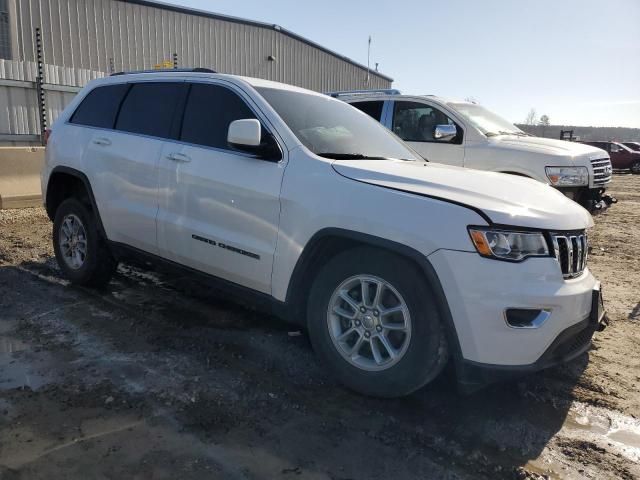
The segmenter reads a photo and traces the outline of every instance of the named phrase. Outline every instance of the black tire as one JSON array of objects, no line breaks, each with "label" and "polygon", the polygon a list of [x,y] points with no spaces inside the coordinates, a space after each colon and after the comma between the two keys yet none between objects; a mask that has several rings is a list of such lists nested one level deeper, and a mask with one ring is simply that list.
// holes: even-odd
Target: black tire
[{"label": "black tire", "polygon": [[631,167],[631,172],[634,174],[640,174],[640,161],[637,161],[633,163]]},{"label": "black tire", "polygon": [[[369,247],[357,247],[341,253],[330,260],[318,273],[311,288],[307,314],[308,327],[312,344],[316,353],[340,382],[354,391],[371,396],[388,398],[405,396],[424,386],[439,375],[447,363],[449,351],[443,325],[438,313],[436,301],[422,274],[415,265],[405,258],[380,249]],[[372,371],[360,368],[346,360],[335,345],[329,332],[327,313],[333,293],[342,282],[355,275],[372,275],[385,280],[402,295],[409,310],[411,321],[411,336],[405,352],[399,361],[384,370]]]},{"label": "black tire", "polygon": [[[110,280],[117,266],[117,262],[109,250],[97,227],[97,220],[94,213],[78,199],[72,197],[64,200],[56,210],[53,229],[53,243],[55,255],[59,266],[64,276],[74,284],[99,288],[105,286]],[[69,215],[74,215],[81,221],[86,233],[86,255],[82,264],[79,268],[75,269],[68,265],[63,256],[60,243],[60,231],[65,218]]]}]

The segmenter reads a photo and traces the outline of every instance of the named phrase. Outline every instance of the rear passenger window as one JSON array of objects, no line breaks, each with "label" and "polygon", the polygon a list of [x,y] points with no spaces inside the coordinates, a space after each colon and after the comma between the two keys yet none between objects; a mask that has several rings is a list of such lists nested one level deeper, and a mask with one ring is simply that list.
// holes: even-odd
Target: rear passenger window
[{"label": "rear passenger window", "polygon": [[177,132],[173,132],[173,127],[179,123],[175,117],[176,106],[186,91],[186,85],[182,83],[139,83],[133,85],[123,102],[116,123],[116,129],[118,130],[164,138],[175,138]]},{"label": "rear passenger window", "polygon": [[351,105],[372,117],[373,118],[380,122],[383,108],[383,101],[366,101],[364,102],[360,102],[352,103]]},{"label": "rear passenger window", "polygon": [[81,103],[72,116],[70,122],[76,124],[95,127],[108,128],[113,128],[118,110],[120,106],[121,102],[129,87],[128,83],[98,87],[91,90]]},{"label": "rear passenger window", "polygon": [[186,104],[181,133],[181,140],[190,143],[224,149],[228,149],[227,136],[229,124],[233,121],[241,119],[256,119],[255,115],[241,98],[231,90],[222,86],[201,84],[192,84],[190,93]]}]

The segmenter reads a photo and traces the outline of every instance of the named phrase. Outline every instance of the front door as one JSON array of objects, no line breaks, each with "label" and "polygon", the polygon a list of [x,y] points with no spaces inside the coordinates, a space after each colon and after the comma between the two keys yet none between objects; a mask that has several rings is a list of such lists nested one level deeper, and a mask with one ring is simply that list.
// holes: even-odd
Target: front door
[{"label": "front door", "polygon": [[192,83],[187,97],[179,142],[165,144],[160,161],[160,209],[158,219],[159,245],[163,256],[182,264],[264,293],[271,293],[271,273],[278,232],[280,208],[280,191],[285,161],[267,161],[233,149],[227,145],[228,126],[237,119],[258,118],[264,127],[265,123],[248,104],[243,94],[225,85],[208,83]]},{"label": "front door", "polygon": [[[391,125],[391,130],[426,159],[433,162],[459,166],[464,166],[463,132],[460,126],[439,109],[428,104],[414,101],[395,100],[393,103]],[[456,125],[459,134],[454,138],[443,142],[434,137],[436,125],[451,124]]]}]

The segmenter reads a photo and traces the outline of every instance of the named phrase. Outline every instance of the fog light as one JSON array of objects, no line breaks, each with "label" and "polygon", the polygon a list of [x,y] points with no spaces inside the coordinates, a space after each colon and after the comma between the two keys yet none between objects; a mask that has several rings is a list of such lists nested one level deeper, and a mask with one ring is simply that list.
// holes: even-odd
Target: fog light
[{"label": "fog light", "polygon": [[507,309],[505,312],[506,323],[511,327],[516,328],[538,328],[551,316],[551,310],[543,309]]}]

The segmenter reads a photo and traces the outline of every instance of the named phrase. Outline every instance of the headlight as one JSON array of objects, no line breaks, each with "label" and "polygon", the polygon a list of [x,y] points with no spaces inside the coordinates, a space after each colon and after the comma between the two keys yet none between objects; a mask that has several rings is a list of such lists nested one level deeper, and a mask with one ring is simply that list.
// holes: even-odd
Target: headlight
[{"label": "headlight", "polygon": [[586,167],[546,167],[545,169],[547,177],[553,186],[581,186],[589,184],[589,175]]},{"label": "headlight", "polygon": [[547,242],[544,236],[541,232],[522,232],[483,228],[473,227],[469,227],[469,232],[473,242],[479,254],[486,257],[497,259],[512,261],[519,261],[529,257],[549,256],[549,250]]}]

